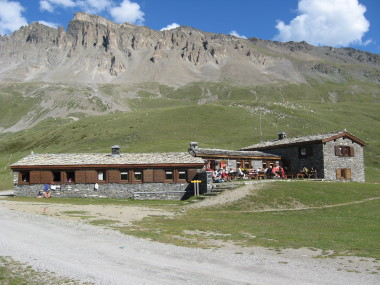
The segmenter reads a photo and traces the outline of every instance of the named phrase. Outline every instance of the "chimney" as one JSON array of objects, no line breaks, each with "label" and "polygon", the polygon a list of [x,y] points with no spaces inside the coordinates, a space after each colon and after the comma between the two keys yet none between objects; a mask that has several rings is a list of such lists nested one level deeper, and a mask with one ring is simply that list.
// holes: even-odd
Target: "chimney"
[{"label": "chimney", "polygon": [[114,157],[118,157],[122,156],[120,154],[120,147],[119,145],[115,145],[111,147],[112,151],[112,156]]},{"label": "chimney", "polygon": [[198,148],[198,142],[190,142],[190,148]]},{"label": "chimney", "polygon": [[286,138],[286,133],[284,132],[280,132],[282,133],[278,133],[278,140],[282,140]]}]

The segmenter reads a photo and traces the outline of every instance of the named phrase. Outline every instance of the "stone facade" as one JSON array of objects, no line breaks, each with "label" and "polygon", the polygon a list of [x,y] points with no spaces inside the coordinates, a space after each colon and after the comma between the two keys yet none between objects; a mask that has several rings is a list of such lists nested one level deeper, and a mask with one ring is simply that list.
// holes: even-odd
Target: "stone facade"
[{"label": "stone facade", "polygon": [[[194,195],[194,187],[193,183],[151,183],[129,184],[112,183],[100,184],[97,192],[94,188],[94,183],[90,184],[76,184],[56,185],[57,189],[55,190],[51,190],[51,197],[57,197],[72,198],[76,197],[87,198],[128,198],[138,200],[184,200]],[[39,191],[44,190],[44,184],[31,184],[29,185],[15,185],[14,190],[15,196],[28,197],[36,197]],[[206,173],[198,173],[195,179],[202,181],[199,186],[200,194],[206,193],[208,188]]]},{"label": "stone facade", "polygon": [[282,157],[280,164],[286,168],[286,174],[297,174],[303,167],[307,167],[308,169],[315,168],[318,174],[318,178],[324,178],[324,152],[323,148],[321,144],[312,144],[307,146],[307,147],[312,155],[302,156],[300,154],[300,146],[292,146],[279,148],[275,149],[271,149],[270,152],[277,155]]},{"label": "stone facade", "polygon": [[277,140],[259,143],[242,149],[251,151],[254,150],[267,151],[281,157],[281,163],[286,169],[287,174],[297,174],[304,166],[310,170],[313,166],[316,169],[318,178],[334,181],[346,181],[365,182],[364,163],[364,153],[363,149],[365,145],[363,141],[345,131],[340,132],[292,138],[286,138],[285,134]]},{"label": "stone facade", "polygon": [[[340,138],[336,140],[327,142],[323,145],[324,161],[324,178],[328,180],[337,180],[336,173],[337,169],[350,169],[351,173],[351,178],[350,180],[358,182],[365,182],[364,159],[363,146],[349,139],[345,138]],[[354,156],[344,157],[336,156],[333,148],[337,145],[341,145],[355,148],[354,149]]]}]

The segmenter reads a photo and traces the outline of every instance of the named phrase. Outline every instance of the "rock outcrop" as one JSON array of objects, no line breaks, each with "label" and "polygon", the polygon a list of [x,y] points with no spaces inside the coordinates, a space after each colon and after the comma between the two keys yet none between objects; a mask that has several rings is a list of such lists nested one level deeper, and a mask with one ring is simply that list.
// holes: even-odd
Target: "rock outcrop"
[{"label": "rock outcrop", "polygon": [[153,81],[171,85],[181,85],[194,81],[210,80],[214,81],[231,80],[244,83],[258,84],[283,80],[291,82],[304,82],[310,77],[323,77],[327,75],[336,80],[342,80],[346,76],[352,77],[345,65],[358,64],[353,77],[379,82],[378,73],[371,70],[380,68],[380,56],[352,49],[335,49],[327,47],[315,47],[303,42],[298,43],[294,42],[283,43],[261,40],[254,38],[247,40],[228,35],[208,33],[185,26],[167,31],[156,31],[145,27],[128,24],[116,24],[104,18],[83,13],[77,13],[69,24],[66,32],[63,27],[56,29],[36,23],[21,28],[10,36],[0,37],[0,81],[84,82],[89,83],[123,82],[130,83]]}]

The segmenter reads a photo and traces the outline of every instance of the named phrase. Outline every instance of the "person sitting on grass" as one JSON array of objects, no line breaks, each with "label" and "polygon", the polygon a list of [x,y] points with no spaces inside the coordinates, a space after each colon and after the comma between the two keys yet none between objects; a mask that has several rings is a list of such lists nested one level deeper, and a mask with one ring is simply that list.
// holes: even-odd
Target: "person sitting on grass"
[{"label": "person sitting on grass", "polygon": [[51,197],[50,190],[49,190],[45,192],[44,191],[44,196],[43,197],[48,199],[49,198]]}]

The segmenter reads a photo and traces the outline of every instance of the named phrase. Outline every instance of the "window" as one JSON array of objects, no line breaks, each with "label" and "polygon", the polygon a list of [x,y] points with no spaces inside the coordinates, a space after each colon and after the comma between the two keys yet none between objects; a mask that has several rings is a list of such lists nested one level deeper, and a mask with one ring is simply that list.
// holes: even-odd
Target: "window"
[{"label": "window", "polygon": [[120,177],[121,181],[128,181],[129,179],[128,171],[123,171],[121,172],[120,173]]},{"label": "window", "polygon": [[186,171],[184,170],[180,170],[179,173],[179,178],[178,176],[179,180],[186,180]]},{"label": "window", "polygon": [[101,170],[102,171],[98,171],[97,175],[98,173],[98,181],[105,181],[105,171]]},{"label": "window", "polygon": [[61,176],[61,173],[59,172],[53,172],[53,182],[60,182],[61,181],[61,177],[60,179]]},{"label": "window", "polygon": [[351,169],[345,168],[341,168],[336,170],[336,178],[339,180],[351,180],[352,178]]},{"label": "window", "polygon": [[29,183],[30,179],[30,176],[29,172],[22,172],[20,173],[21,177],[21,182],[25,183]]},{"label": "window", "polygon": [[313,150],[312,146],[301,146],[303,147],[299,147],[299,156],[300,158],[305,157],[303,158],[309,157],[313,155]]},{"label": "window", "polygon": [[172,181],[174,179],[173,172],[174,171],[168,170],[166,171],[165,172],[165,180],[170,180]]},{"label": "window", "polygon": [[250,169],[251,168],[250,163],[250,161],[245,161],[244,164],[244,169]]},{"label": "window", "polygon": [[142,172],[140,171],[135,171],[134,174],[134,181],[138,181],[136,182],[142,181]]},{"label": "window", "polygon": [[353,157],[354,155],[354,148],[349,146],[338,145],[336,146],[335,147],[335,154],[336,156],[345,157]]},{"label": "window", "polygon": [[73,171],[67,171],[66,174],[66,182],[69,183],[74,183],[75,181],[75,172]]}]

